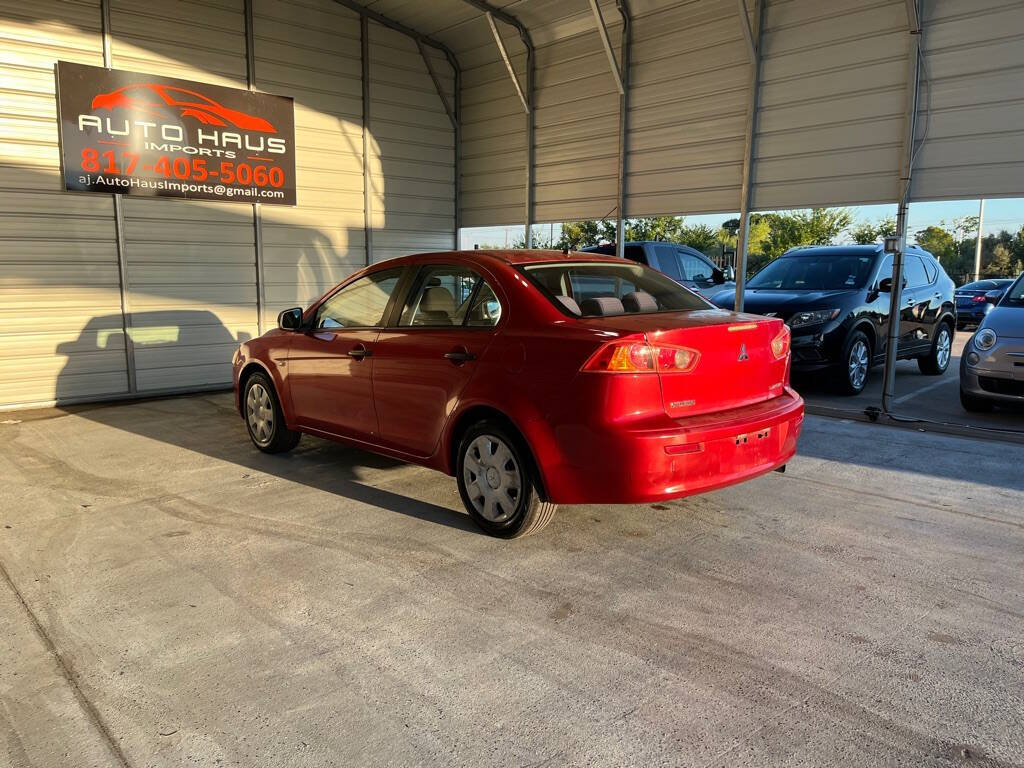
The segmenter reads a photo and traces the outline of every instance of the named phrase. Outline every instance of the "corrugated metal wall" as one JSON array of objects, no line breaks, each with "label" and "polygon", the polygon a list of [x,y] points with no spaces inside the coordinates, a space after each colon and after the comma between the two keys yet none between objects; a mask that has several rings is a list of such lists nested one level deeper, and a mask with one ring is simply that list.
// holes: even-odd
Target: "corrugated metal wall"
[{"label": "corrugated metal wall", "polygon": [[923,44],[926,56],[919,117],[920,135],[927,120],[928,94],[931,90],[931,117],[927,138],[917,160],[912,191],[914,199],[949,199],[1024,195],[1024,3],[1001,0],[933,0],[925,4]]},{"label": "corrugated metal wall", "polygon": [[908,42],[906,5],[903,0],[851,4],[845,0],[773,0],[767,5],[762,40],[762,63],[758,121],[754,149],[752,208],[767,209],[831,205],[893,202],[898,194],[902,145],[906,131]]},{"label": "corrugated metal wall", "polygon": [[[458,26],[460,39],[459,63],[462,69],[462,128],[461,155],[462,193],[461,212],[463,227],[518,223],[525,221],[526,148],[526,118],[520,101],[503,62],[497,56],[495,43],[485,18],[479,16]],[[515,31],[506,25],[497,24],[521,83],[525,87],[525,51]]]},{"label": "corrugated metal wall", "polygon": [[[256,285],[253,215],[251,206],[203,201],[123,198],[127,299],[138,389],[142,392],[230,383],[230,360],[238,339],[257,336]],[[243,0],[165,0],[157,5],[147,0],[111,0],[111,67],[130,71],[151,72],[237,88],[246,88],[246,50]]]},{"label": "corrugated metal wall", "polygon": [[[258,334],[255,212],[250,204],[123,198],[124,296],[131,349],[125,349],[113,197],[60,192],[53,66],[57,59],[103,65],[100,0],[46,1],[30,5],[0,0],[0,117],[0,407],[129,394],[128,358],[134,362],[138,393],[229,385],[231,356],[239,340]],[[295,98],[297,207],[262,206],[260,228],[263,258],[264,327],[272,327],[281,308],[306,304],[367,262],[363,209],[361,37],[359,16],[329,0],[253,0],[253,87]],[[372,25],[370,148],[376,260],[418,251],[452,248],[454,243],[454,131],[416,45],[406,37]],[[242,88],[247,87],[245,0],[110,0],[111,66]],[[453,97],[454,77],[444,56],[429,50],[442,87]]]},{"label": "corrugated metal wall", "polygon": [[264,327],[274,327],[279,311],[296,306],[304,306],[366,263],[363,209],[362,110],[360,23],[358,15],[325,0],[254,0],[255,87],[260,90],[294,97],[296,136],[297,207],[262,206],[262,224],[266,307]]},{"label": "corrugated metal wall", "polygon": [[[420,251],[451,249],[455,247],[454,172],[454,130],[416,42],[403,34],[371,22],[369,26],[369,151],[372,224],[372,258],[377,261]],[[452,104],[454,76],[445,60],[428,52],[442,88]]]},{"label": "corrugated metal wall", "polygon": [[2,0],[0,4],[0,263],[0,404],[46,402],[57,396],[72,398],[126,392],[128,387],[122,326],[112,197],[69,195],[60,193],[61,183],[53,67],[57,59],[102,66],[101,18],[98,1],[77,2]]}]

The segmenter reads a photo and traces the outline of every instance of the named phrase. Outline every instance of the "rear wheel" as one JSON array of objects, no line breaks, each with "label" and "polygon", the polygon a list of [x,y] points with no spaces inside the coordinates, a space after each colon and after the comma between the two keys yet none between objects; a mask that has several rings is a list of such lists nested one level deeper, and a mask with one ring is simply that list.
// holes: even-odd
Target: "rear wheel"
[{"label": "rear wheel", "polygon": [[491,420],[484,420],[469,428],[461,439],[458,453],[457,478],[460,495],[467,510],[474,521],[488,534],[505,538],[518,538],[537,532],[551,521],[557,506],[541,499],[532,459],[521,444],[502,423]]},{"label": "rear wheel", "polygon": [[856,395],[861,393],[865,387],[870,367],[872,354],[870,343],[865,333],[859,330],[853,332],[847,340],[844,350],[842,368],[838,373],[837,386],[840,392],[847,395]]},{"label": "rear wheel", "polygon": [[969,412],[990,412],[993,408],[993,404],[990,400],[965,392],[961,387],[960,392],[960,400],[963,408]]},{"label": "rear wheel", "polygon": [[287,428],[276,392],[269,378],[264,373],[254,373],[246,380],[243,398],[246,424],[251,440],[258,449],[267,453],[279,453],[289,451],[295,447],[301,438],[301,433]]},{"label": "rear wheel", "polygon": [[939,326],[931,348],[928,354],[918,359],[918,366],[922,374],[929,375],[942,375],[947,369],[951,358],[952,340],[952,333],[948,322],[943,322]]}]

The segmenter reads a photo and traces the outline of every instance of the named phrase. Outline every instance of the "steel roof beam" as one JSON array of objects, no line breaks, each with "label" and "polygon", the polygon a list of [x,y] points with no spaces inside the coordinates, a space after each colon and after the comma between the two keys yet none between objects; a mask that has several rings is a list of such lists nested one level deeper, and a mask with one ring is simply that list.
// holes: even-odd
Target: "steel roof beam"
[{"label": "steel roof beam", "polygon": [[591,9],[595,19],[596,27],[609,62],[611,71],[616,84],[617,90],[621,97],[625,92],[620,66],[616,60],[606,26],[597,0],[590,0]]}]

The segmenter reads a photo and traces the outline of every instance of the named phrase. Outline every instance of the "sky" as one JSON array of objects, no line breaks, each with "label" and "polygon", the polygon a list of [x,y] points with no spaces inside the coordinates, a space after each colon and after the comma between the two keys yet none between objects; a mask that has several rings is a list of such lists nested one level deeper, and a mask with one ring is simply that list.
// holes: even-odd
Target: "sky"
[{"label": "sky", "polygon": [[[926,202],[914,203],[909,208],[908,237],[912,242],[916,232],[932,225],[939,225],[944,221],[949,225],[955,219],[967,216],[978,216],[979,200]],[[998,233],[1002,228],[1015,233],[1024,225],[1024,198],[986,200],[983,226],[984,234]],[[460,247],[472,249],[474,244],[509,245],[517,238],[523,238],[523,225],[504,227],[466,228],[462,230]],[[896,215],[896,204],[850,207],[855,222],[873,221]],[[726,213],[686,216],[687,224],[706,224],[717,229],[724,220],[737,217],[736,213]],[[552,230],[556,240],[560,231],[560,224],[554,224]],[[546,226],[538,224],[538,229]]]}]

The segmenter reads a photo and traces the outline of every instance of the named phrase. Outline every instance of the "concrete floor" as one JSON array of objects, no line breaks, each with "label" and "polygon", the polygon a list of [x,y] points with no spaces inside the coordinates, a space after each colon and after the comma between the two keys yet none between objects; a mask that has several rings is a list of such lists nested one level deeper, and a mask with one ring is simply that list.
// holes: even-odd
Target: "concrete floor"
[{"label": "concrete floor", "polygon": [[645,507],[564,507],[544,533],[516,543],[480,535],[460,510],[453,480],[307,437],[292,456],[266,457],[252,449],[227,394],[0,416],[0,766],[351,766],[374,765],[544,766],[1022,766],[1024,758],[1024,447],[809,417],[799,454],[787,471],[699,498]]}]

